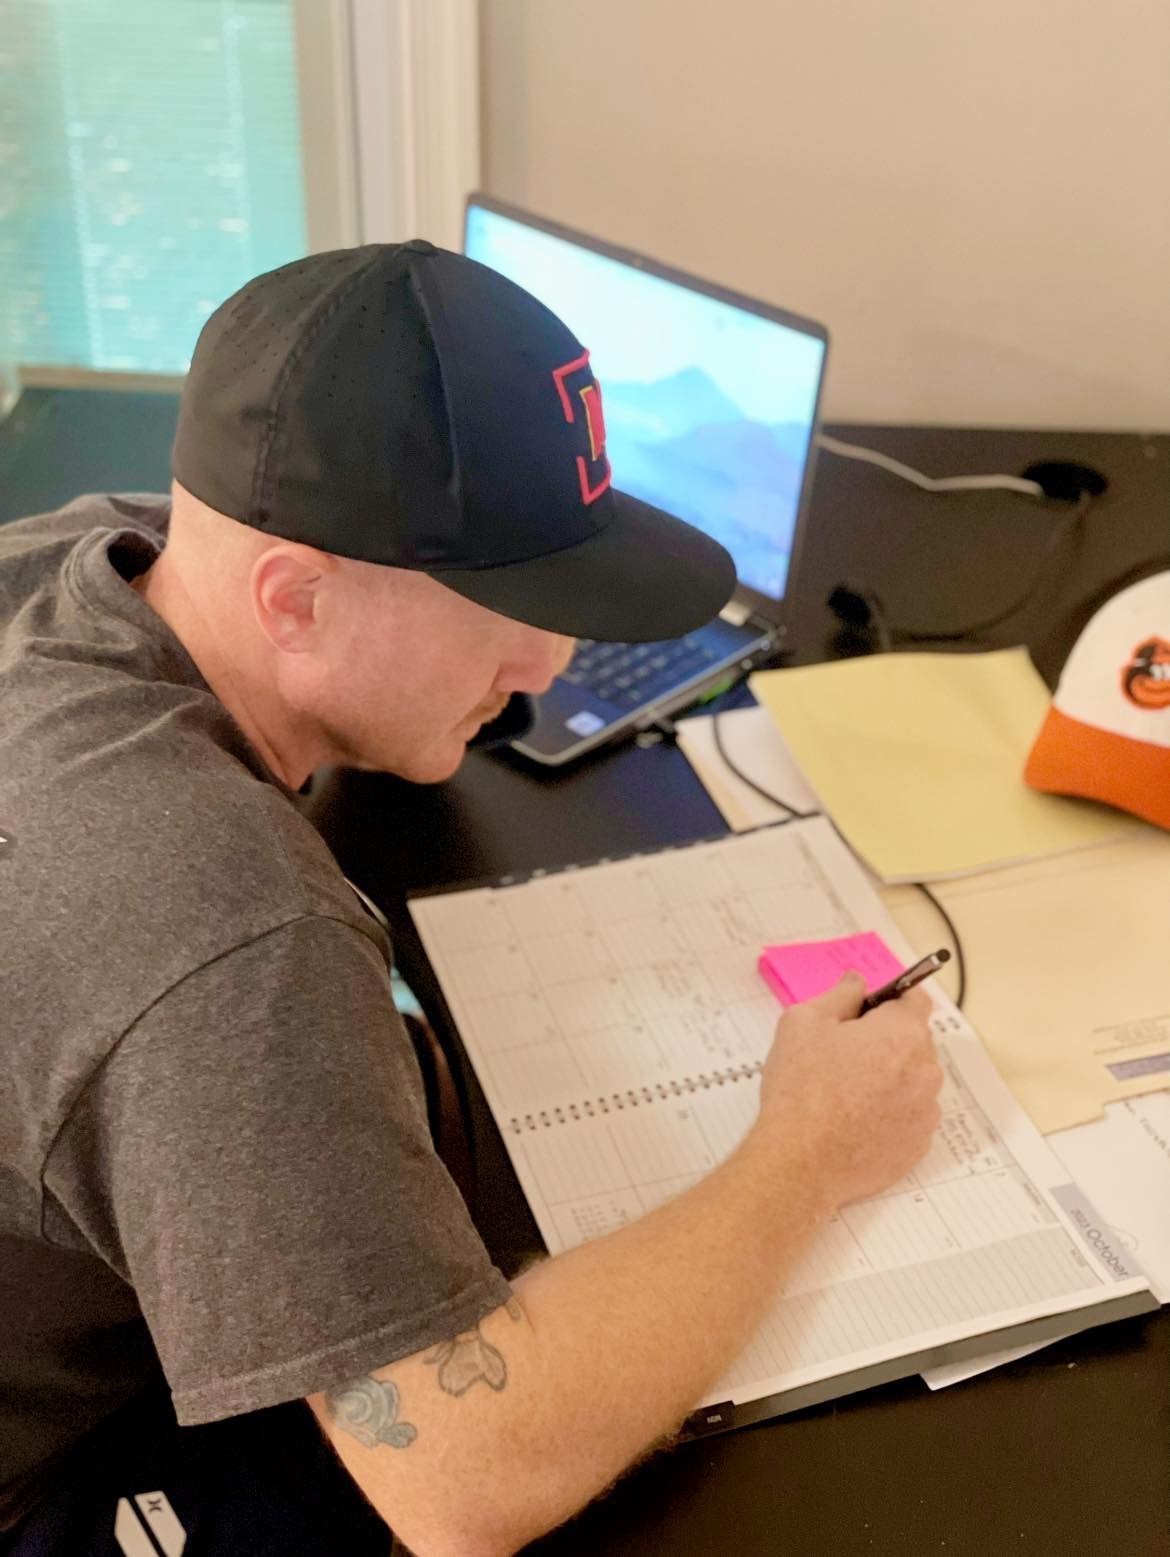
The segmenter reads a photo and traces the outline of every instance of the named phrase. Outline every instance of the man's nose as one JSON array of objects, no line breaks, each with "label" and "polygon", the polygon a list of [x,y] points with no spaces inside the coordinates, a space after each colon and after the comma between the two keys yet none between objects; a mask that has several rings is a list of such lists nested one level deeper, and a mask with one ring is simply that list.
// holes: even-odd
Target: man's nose
[{"label": "man's nose", "polygon": [[573,638],[533,628],[527,630],[509,664],[504,667],[498,683],[502,691],[521,691],[537,694],[547,691],[558,674],[566,668],[572,657],[577,642]]}]

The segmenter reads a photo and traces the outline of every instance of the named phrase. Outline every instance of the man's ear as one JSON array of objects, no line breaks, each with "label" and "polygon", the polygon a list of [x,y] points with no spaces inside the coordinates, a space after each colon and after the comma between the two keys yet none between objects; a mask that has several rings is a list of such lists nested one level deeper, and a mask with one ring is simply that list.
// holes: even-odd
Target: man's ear
[{"label": "man's ear", "polygon": [[255,562],[250,579],[252,604],[259,626],[272,643],[284,652],[302,653],[315,647],[321,631],[320,593],[328,572],[330,560],[310,546],[282,545],[266,551]]}]

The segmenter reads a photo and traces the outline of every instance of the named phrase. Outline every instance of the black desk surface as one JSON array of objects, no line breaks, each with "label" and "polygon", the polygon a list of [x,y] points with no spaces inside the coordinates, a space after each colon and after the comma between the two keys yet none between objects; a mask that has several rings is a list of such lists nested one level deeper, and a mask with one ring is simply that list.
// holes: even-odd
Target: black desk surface
[{"label": "black desk surface", "polygon": [[[1164,1554],[1170,1551],[1170,1311],[1090,1332],[935,1396],[914,1378],[657,1456],[538,1548],[549,1553],[680,1553],[989,1554]],[[384,906],[394,925],[399,962],[435,1020],[446,1017],[401,903],[406,890],[591,859],[724,832],[724,823],[678,750],[625,745],[562,773],[539,773],[510,756],[472,754],[452,781],[433,790],[352,772],[323,775],[307,805],[350,876]],[[821,455],[795,629],[800,661],[830,657],[834,624],[822,603],[833,583],[850,576],[878,590],[895,624],[944,629],[989,616],[1020,593],[1060,513],[1001,492],[930,496],[871,468]],[[1037,458],[1073,458],[1099,466],[1112,485],[1086,518],[1083,534],[1051,557],[1032,604],[987,641],[997,646],[1026,641],[1050,683],[1104,585],[1170,554],[1170,437],[849,427],[839,435],[886,451],[932,474],[1019,470]],[[489,1246],[506,1271],[542,1246],[480,1092],[469,1077],[479,1175],[473,1211]]]},{"label": "black desk surface", "polygon": [[[570,1525],[537,1545],[547,1553],[756,1553],[981,1557],[1111,1554],[1152,1557],[1170,1552],[1170,1311],[1093,1331],[933,1397],[916,1378],[660,1455],[632,1473]],[[435,1017],[443,1015],[402,907],[404,890],[577,861],[723,832],[722,820],[676,749],[624,747],[602,754],[565,774],[539,774],[506,757],[471,756],[453,781],[430,791],[355,772],[324,775],[307,804],[348,874],[385,907],[395,924],[399,959]],[[947,628],[992,614],[1019,593],[1060,515],[1001,492],[931,497],[883,473],[825,454],[820,460],[795,633],[800,661],[833,653],[825,595],[844,576],[878,589],[895,624]],[[1092,604],[1108,583],[1170,554],[1170,437],[851,426],[829,429],[844,439],[879,448],[931,474],[1019,470],[1038,458],[1071,458],[1099,466],[1112,486],[1088,515],[1081,537],[1062,546],[1049,563],[1031,605],[988,640],[997,645],[1025,641],[1051,683]],[[51,507],[84,490],[153,489],[164,483],[174,412],[171,396],[35,391],[0,429],[0,520]],[[509,1271],[541,1245],[483,1100],[471,1080],[478,1174],[474,1213],[495,1258]]]}]

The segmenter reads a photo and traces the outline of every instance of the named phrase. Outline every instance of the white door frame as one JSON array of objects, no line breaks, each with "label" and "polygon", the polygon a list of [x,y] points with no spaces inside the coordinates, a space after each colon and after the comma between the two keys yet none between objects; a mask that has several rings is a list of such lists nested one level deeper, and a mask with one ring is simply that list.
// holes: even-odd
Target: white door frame
[{"label": "white door frame", "polygon": [[420,236],[451,249],[461,248],[463,199],[478,184],[480,171],[478,18],[476,0],[294,0],[307,232],[310,250]]}]

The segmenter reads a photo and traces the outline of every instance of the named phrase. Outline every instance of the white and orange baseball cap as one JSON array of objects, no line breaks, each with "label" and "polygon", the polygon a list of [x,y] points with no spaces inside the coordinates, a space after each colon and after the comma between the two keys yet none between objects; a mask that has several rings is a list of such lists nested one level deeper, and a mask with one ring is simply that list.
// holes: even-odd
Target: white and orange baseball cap
[{"label": "white and orange baseball cap", "polygon": [[1027,761],[1024,778],[1035,789],[1103,801],[1170,830],[1170,571],[1162,571],[1127,587],[1104,603],[1085,626],[1062,671],[1053,701]]}]

